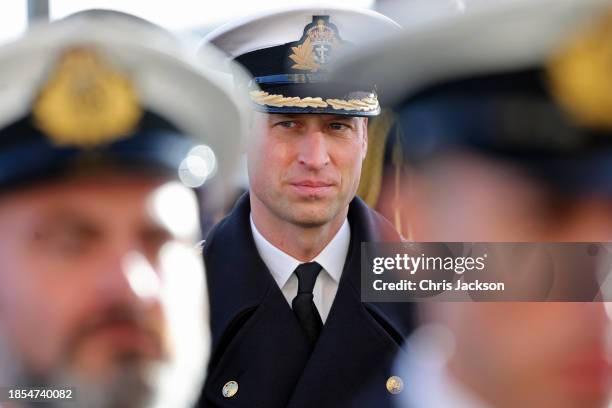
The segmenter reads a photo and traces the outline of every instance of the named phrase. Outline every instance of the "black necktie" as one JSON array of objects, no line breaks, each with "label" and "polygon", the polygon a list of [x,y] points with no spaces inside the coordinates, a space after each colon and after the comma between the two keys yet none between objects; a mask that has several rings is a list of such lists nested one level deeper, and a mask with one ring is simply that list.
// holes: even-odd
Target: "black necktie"
[{"label": "black necktie", "polygon": [[293,310],[309,341],[312,347],[317,339],[322,328],[322,321],[317,309],[313,301],[313,289],[318,275],[322,268],[318,263],[314,262],[300,264],[294,271],[298,278],[298,292],[292,303]]}]

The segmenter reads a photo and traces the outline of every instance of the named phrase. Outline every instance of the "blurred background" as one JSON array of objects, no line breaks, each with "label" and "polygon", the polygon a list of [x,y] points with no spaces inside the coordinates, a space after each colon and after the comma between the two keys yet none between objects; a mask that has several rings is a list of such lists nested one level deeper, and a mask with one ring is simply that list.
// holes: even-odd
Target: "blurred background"
[{"label": "blurred background", "polygon": [[[112,9],[133,14],[151,21],[178,34],[186,34],[203,35],[220,25],[230,20],[258,12],[286,6],[287,2],[280,0],[262,0],[257,2],[241,0],[217,2],[211,2],[199,0],[176,0],[169,2],[152,2],[144,0],[123,1],[119,0],[15,0],[10,2],[4,2],[0,16],[0,42],[10,41],[21,34],[31,22],[39,20],[55,20],[85,9],[96,8]],[[334,0],[325,3],[377,9],[395,0]],[[291,5],[308,4],[313,4],[313,1],[293,0]]]},{"label": "blurred background", "polygon": [[[244,0],[214,2],[198,0],[177,0],[166,2],[152,2],[144,0],[123,1],[119,0],[15,0],[3,3],[0,15],[0,43],[4,43],[20,35],[35,20],[56,20],[79,11],[92,8],[112,9],[133,14],[151,21],[178,34],[190,34],[201,36],[230,20],[276,8],[288,6],[288,2],[280,0],[260,0],[256,2]],[[398,15],[391,15],[391,10],[397,10],[399,5],[404,10],[410,9],[403,20],[425,20],[431,18],[441,10],[461,12],[474,3],[482,3],[483,0],[361,0],[331,0],[325,1],[291,0],[291,6],[298,6],[304,4],[327,4],[372,9],[397,19]]]}]

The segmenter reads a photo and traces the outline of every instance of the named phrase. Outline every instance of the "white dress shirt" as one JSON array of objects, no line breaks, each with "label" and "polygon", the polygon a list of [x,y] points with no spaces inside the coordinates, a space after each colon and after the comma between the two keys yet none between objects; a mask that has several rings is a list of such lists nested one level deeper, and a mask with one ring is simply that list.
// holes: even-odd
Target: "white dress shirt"
[{"label": "white dress shirt", "polygon": [[[317,278],[313,291],[314,303],[318,310],[324,324],[325,323],[335,297],[349,247],[350,241],[350,228],[346,218],[340,229],[328,244],[311,262],[316,262],[323,267]],[[265,263],[290,306],[293,299],[297,294],[298,284],[297,276],[293,273],[299,264],[303,263],[282,251],[270,243],[257,229],[251,215],[250,220],[251,228],[257,250],[263,261]]]}]

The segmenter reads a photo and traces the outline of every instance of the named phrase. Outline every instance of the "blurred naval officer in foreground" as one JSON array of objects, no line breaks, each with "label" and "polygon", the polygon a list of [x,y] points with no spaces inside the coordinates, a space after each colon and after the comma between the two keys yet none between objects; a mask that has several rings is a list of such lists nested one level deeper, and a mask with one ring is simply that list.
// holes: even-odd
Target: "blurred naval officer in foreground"
[{"label": "blurred naval officer in foreground", "polygon": [[[336,75],[377,79],[382,92],[395,99],[408,161],[413,165],[410,193],[403,198],[412,220],[413,237],[416,241],[553,242],[610,241],[612,234],[612,110],[609,49],[612,39],[612,10],[609,2],[593,0],[521,1],[482,8],[397,38],[374,50],[349,57]],[[603,303],[425,303],[421,307],[426,324],[409,342],[407,358],[398,362],[406,384],[400,407],[432,408],[455,407],[602,408],[608,406],[612,382],[610,359],[610,322]]]},{"label": "blurred naval officer in foreground", "polygon": [[[197,200],[191,185],[220,182],[235,159],[233,139],[240,135],[241,113],[233,97],[208,77],[171,36],[130,19],[108,16],[102,20],[82,16],[35,28],[23,38],[0,49],[0,241],[0,383],[3,407],[37,406],[42,402],[55,406],[90,407],[191,407],[199,393],[209,349],[206,289],[200,250]],[[31,388],[52,390],[55,401],[33,396]]]},{"label": "blurred naval officer in foreground", "polygon": [[379,398],[377,407],[388,406],[396,390],[391,364],[412,324],[407,314],[390,305],[363,304],[360,300],[360,244],[364,241],[397,241],[399,237],[390,224],[355,196],[368,143],[367,121],[380,110],[374,86],[345,80],[329,83],[328,66],[342,51],[363,45],[369,36],[398,31],[398,26],[385,16],[366,10],[303,8],[256,16],[220,28],[206,39],[245,67],[254,78],[250,83],[237,83],[240,90],[251,97],[253,108],[246,144],[250,191],[239,200],[232,213],[211,232],[204,249],[210,295],[213,348],[208,378],[203,391],[201,407],[345,407],[360,389],[371,384]]}]

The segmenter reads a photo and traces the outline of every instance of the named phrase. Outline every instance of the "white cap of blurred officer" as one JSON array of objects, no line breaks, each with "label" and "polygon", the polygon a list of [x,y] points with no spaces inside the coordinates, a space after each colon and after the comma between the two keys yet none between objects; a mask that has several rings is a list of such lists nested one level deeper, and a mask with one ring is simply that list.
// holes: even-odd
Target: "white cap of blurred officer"
[{"label": "white cap of blurred officer", "polygon": [[[235,144],[229,140],[239,137],[242,124],[240,108],[230,93],[204,73],[198,62],[169,34],[129,17],[107,13],[75,16],[56,23],[36,27],[19,40],[0,48],[0,76],[5,84],[0,92],[0,311],[0,386],[22,389],[30,387],[72,388],[72,400],[56,401],[58,405],[97,407],[187,407],[194,402],[205,373],[209,344],[204,267],[196,244],[200,238],[198,202],[192,186],[222,181],[235,158]],[[216,55],[212,49],[206,56],[214,61]]]}]

